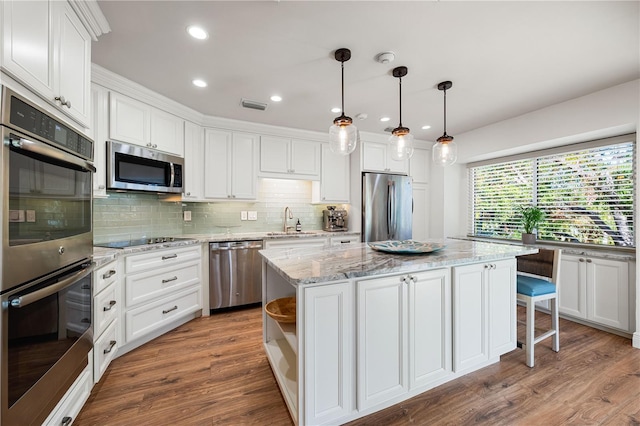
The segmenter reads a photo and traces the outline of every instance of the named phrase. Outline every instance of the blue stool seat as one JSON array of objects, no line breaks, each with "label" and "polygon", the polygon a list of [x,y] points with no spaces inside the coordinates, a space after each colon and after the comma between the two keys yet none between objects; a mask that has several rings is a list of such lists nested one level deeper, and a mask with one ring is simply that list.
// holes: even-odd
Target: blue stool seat
[{"label": "blue stool seat", "polygon": [[517,293],[525,295],[530,297],[534,297],[547,294],[556,293],[556,287],[554,283],[542,279],[529,276],[519,275],[517,277]]}]

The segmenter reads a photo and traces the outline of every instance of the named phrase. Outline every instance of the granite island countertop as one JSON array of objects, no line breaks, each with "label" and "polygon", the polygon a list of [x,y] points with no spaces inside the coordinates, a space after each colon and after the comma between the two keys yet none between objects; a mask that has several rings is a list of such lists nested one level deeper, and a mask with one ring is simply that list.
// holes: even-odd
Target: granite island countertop
[{"label": "granite island countertop", "polygon": [[344,247],[279,249],[260,250],[260,253],[266,262],[285,279],[293,285],[311,284],[400,272],[409,272],[470,263],[494,261],[537,252],[537,248],[504,244],[445,239],[433,240],[426,241],[445,244],[444,249],[426,254],[391,254],[373,250],[365,243],[351,244]]}]

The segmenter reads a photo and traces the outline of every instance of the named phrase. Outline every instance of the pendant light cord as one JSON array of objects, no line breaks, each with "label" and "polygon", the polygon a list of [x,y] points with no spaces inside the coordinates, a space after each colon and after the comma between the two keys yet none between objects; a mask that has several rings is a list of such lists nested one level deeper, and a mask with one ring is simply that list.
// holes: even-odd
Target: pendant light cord
[{"label": "pendant light cord", "polygon": [[400,118],[399,123],[399,127],[403,127],[402,124],[402,91],[401,87],[402,83],[402,77],[400,77],[399,80],[399,114]]},{"label": "pendant light cord", "polygon": [[341,114],[344,115],[344,61],[341,61],[341,95],[342,109]]},{"label": "pendant light cord", "polygon": [[444,91],[444,135],[446,135],[446,110],[447,112],[446,103],[446,88]]}]

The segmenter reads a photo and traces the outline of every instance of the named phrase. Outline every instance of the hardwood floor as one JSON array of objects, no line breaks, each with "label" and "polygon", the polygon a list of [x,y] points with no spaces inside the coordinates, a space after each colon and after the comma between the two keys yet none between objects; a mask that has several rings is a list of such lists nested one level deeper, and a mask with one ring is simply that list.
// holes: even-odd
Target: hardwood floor
[{"label": "hardwood floor", "polygon": [[[292,425],[291,420],[263,351],[260,308],[250,308],[197,319],[115,360],[96,387],[74,424],[79,425]],[[524,350],[517,349],[502,357],[501,362],[444,385],[382,411],[350,423],[350,425],[449,425],[472,424],[499,425],[640,425],[640,350],[632,348],[630,340],[561,319],[560,353],[552,352],[550,338],[536,345],[535,368],[526,367]],[[536,323],[545,326],[549,316],[537,313]]]}]

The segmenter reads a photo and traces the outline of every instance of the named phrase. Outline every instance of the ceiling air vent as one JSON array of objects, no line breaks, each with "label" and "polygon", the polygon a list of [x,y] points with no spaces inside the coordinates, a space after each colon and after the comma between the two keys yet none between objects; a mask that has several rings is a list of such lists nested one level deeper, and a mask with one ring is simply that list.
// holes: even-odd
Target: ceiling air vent
[{"label": "ceiling air vent", "polygon": [[389,126],[383,129],[385,130],[383,131],[391,133],[394,129],[394,128]]},{"label": "ceiling air vent", "polygon": [[266,110],[267,106],[267,104],[255,101],[250,100],[242,99],[241,104],[244,108],[254,109],[262,111]]}]

